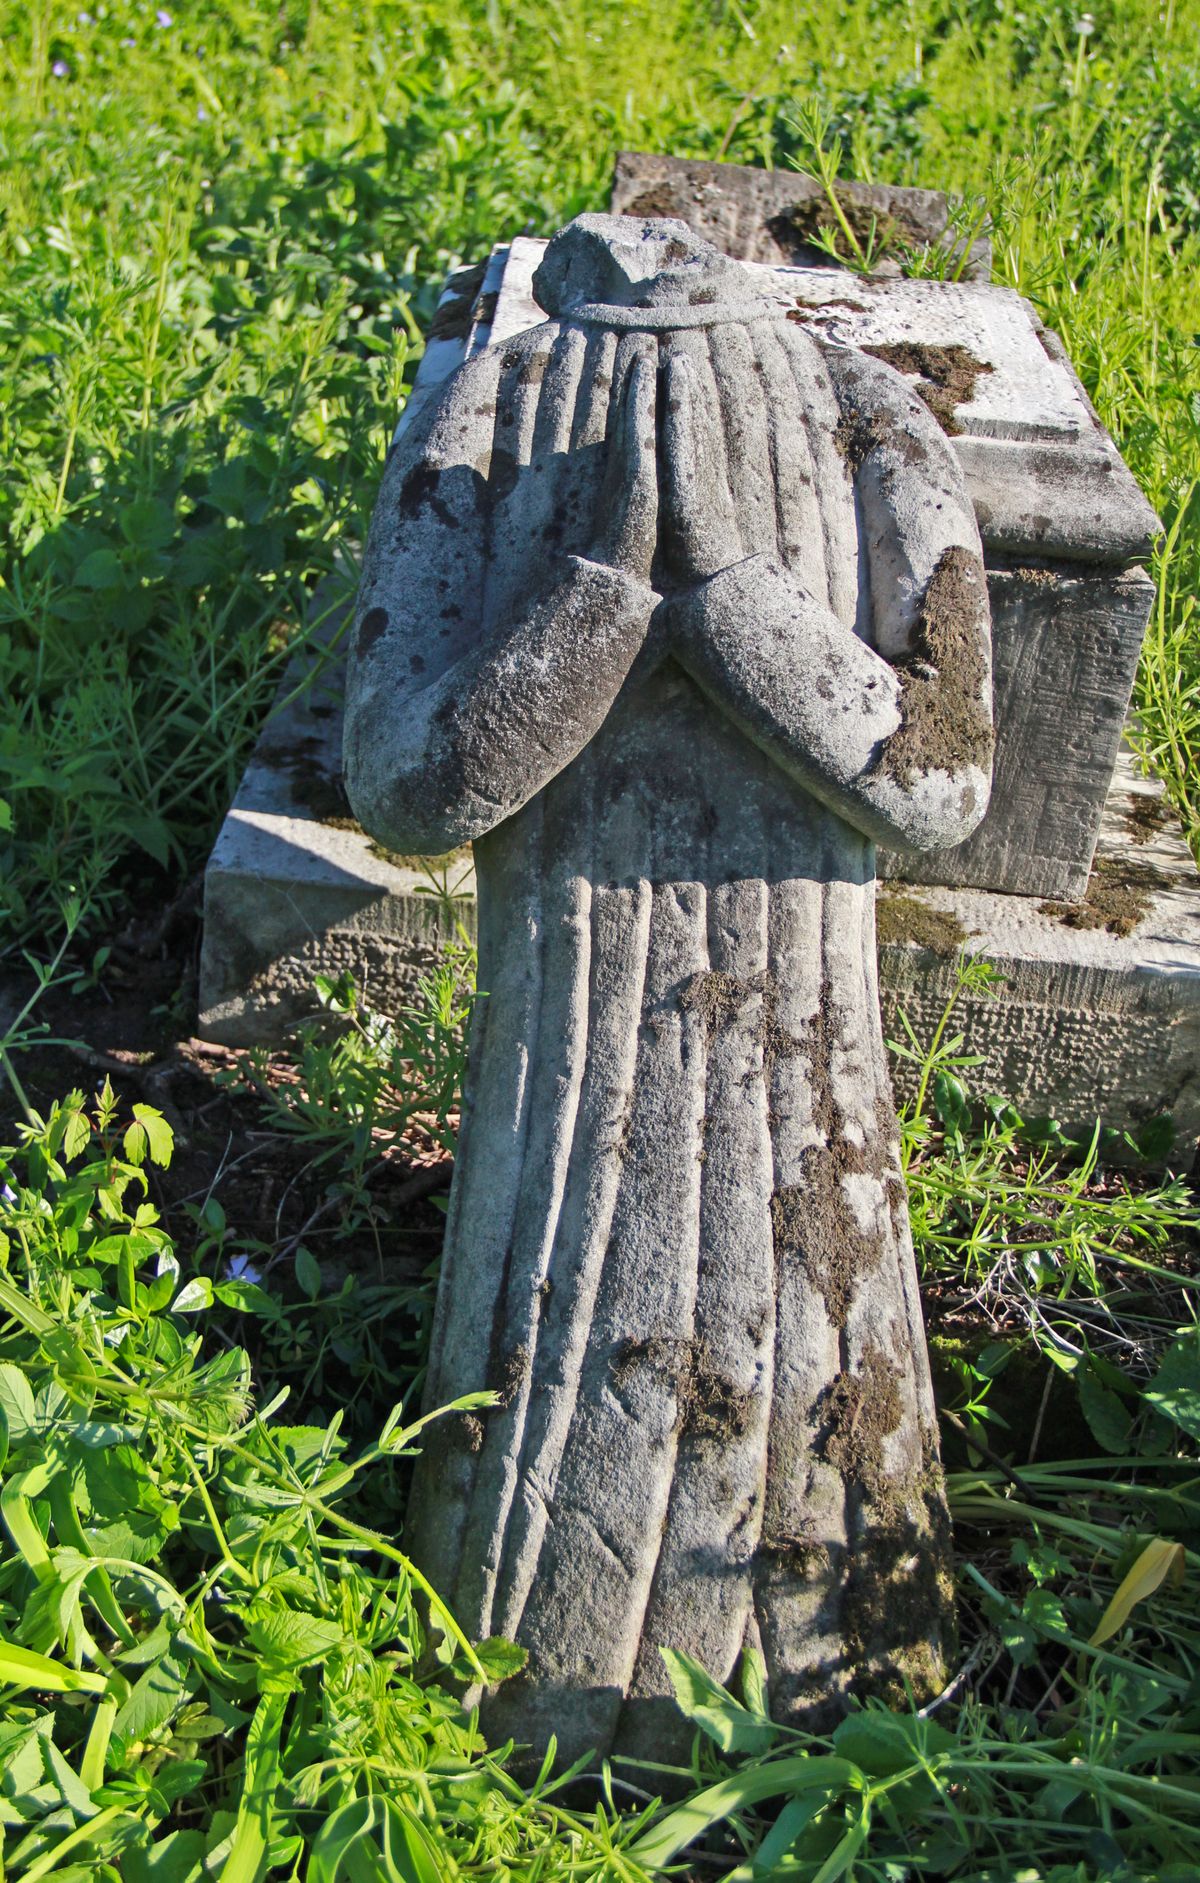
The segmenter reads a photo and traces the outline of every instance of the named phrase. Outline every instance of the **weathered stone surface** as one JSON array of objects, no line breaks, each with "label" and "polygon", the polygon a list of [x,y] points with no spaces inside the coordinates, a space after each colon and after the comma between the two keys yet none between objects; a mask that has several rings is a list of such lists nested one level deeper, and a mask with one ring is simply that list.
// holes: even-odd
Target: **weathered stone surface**
[{"label": "weathered stone surface", "polygon": [[[1128,935],[1072,923],[1093,920],[1098,903],[1046,915],[1042,895],[1022,897],[960,889],[881,886],[878,955],[881,996],[890,1032],[898,1000],[928,1038],[951,986],[950,960],[960,945],[994,964],[1008,981],[998,998],[968,1001],[962,1013],[970,1047],[984,1059],[975,1088],[1008,1094],[1031,1115],[1052,1114],[1072,1130],[1089,1130],[1097,1117],[1121,1131],[1168,1112],[1175,1118],[1174,1167],[1190,1168],[1200,1136],[1200,877],[1158,786],[1141,777],[1123,754],[1107,795],[1097,852],[1104,865],[1097,889],[1107,889],[1132,867],[1137,920]],[[443,938],[431,900],[417,891],[426,878],[373,849],[357,825],[322,822],[292,768],[256,764],[239,801],[251,816],[232,815],[209,870],[202,1034],[238,1047],[277,1041],[289,1023],[313,1011],[312,975],[351,970],[383,1013],[396,1013]],[[331,666],[322,684],[331,713],[313,720],[306,700],[294,701],[277,723],[279,744],[319,753],[319,775],[340,793],[344,673]],[[461,885],[461,919],[475,929],[474,876],[468,850],[450,864],[448,881]],[[340,897],[330,906],[327,875],[332,864]],[[1161,884],[1141,876],[1146,865],[1163,876]]]},{"label": "weathered stone surface", "polygon": [[[221,829],[206,871],[199,1025],[202,1036],[234,1047],[274,1042],[316,1007],[313,977],[350,970],[377,1010],[394,1014],[414,994],[417,977],[432,967],[453,934],[437,899],[421,892],[430,879],[419,858],[404,863],[370,840],[353,819],[342,783],[341,747],[344,710],[345,661],[337,656],[268,723]],[[468,855],[449,863],[450,884],[466,870],[466,886],[473,896],[474,882]]]},{"label": "weathered stone surface", "polygon": [[550,320],[469,360],[407,432],[386,470],[364,566],[345,724],[348,795],[382,841],[402,850],[476,840],[481,986],[429,1373],[429,1404],[487,1385],[501,1396],[490,1415],[434,1426],[416,1480],[409,1547],[473,1633],[510,1635],[530,1650],[525,1675],[486,1700],[489,1729],[575,1754],[589,1746],[660,1754],[685,1742],[657,1647],[683,1647],[726,1679],[746,1641],[762,1647],[779,1716],[828,1719],[855,1688],[936,1682],[947,1620],[946,1531],[930,1393],[875,986],[872,837],[922,847],[959,841],[983,815],[991,769],[989,618],[978,532],[953,449],[927,407],[892,366],[788,318],[792,307],[675,224],[581,217],[549,249],[535,285]]},{"label": "weathered stone surface", "polygon": [[1008,888],[1019,884],[1023,895],[1074,899],[1084,894],[1154,589],[1144,572],[1049,560],[1006,561],[995,555],[988,558],[987,580],[992,612],[996,742],[992,801],[988,816],[965,843],[930,857],[880,854],[880,873],[914,882]]},{"label": "weathered stone surface", "polygon": [[[746,261],[830,266],[830,256],[808,238],[833,224],[826,196],[815,181],[798,173],[624,151],[618,156],[611,202],[612,212],[633,217],[677,216],[725,253]],[[848,180],[838,185],[838,195],[864,248],[873,230],[880,256],[894,267],[897,250],[945,245],[957,253],[944,192],[887,185],[871,185]],[[974,241],[962,269],[966,277],[987,279],[991,244],[982,236]]]},{"label": "weathered stone surface", "polygon": [[[998,762],[988,817],[965,844],[927,859],[881,858],[885,873],[1026,894],[1078,896],[1086,883],[1106,792],[1116,758],[1153,590],[1147,578],[1126,565],[1146,552],[1158,526],[1156,517],[1098,421],[1059,346],[1019,295],[983,284],[930,281],[869,281],[835,270],[747,267],[747,274],[788,298],[806,330],[929,368],[936,379],[907,376],[956,428],[951,440],[966,479],[985,547],[993,614]],[[532,284],[545,244],[519,237],[504,260],[491,331],[495,344],[510,342],[541,319]],[[943,364],[951,355],[950,392],[971,394],[946,410]],[[956,347],[985,371],[962,373]]]},{"label": "weathered stone surface", "polygon": [[1006,1095],[1029,1116],[1050,1115],[1074,1134],[1090,1134],[1098,1118],[1118,1130],[1135,1131],[1148,1120],[1170,1114],[1175,1126],[1172,1166],[1191,1169],[1200,1135],[1200,876],[1159,786],[1140,776],[1131,756],[1122,754],[1106,806],[1091,885],[1084,901],[1074,904],[961,889],[905,890],[882,883],[877,912],[884,1007],[891,1028],[900,1005],[923,1039],[929,1039],[954,984],[954,956],[960,946],[996,967],[1006,981],[996,998],[963,996],[954,1025],[983,1063],[969,1077],[976,1092]]}]

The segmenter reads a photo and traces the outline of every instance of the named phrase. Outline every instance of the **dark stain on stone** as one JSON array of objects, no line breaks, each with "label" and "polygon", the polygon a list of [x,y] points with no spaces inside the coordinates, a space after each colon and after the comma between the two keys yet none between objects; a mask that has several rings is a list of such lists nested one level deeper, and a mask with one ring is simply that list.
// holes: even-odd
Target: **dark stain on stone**
[{"label": "dark stain on stone", "polygon": [[363,616],[359,625],[357,637],[357,652],[359,656],[365,655],[374,647],[389,625],[389,617],[387,611],[379,606],[368,610]]},{"label": "dark stain on stone", "polygon": [[260,762],[289,774],[289,788],[294,803],[303,808],[316,820],[331,828],[357,830],[359,826],[353,816],[340,770],[330,770],[328,747],[313,734],[294,739],[288,746],[263,745],[258,754]]},{"label": "dark stain on stone", "polygon": [[409,657],[409,663],[410,671],[417,675],[424,673],[426,666],[426,662],[423,656],[418,653],[412,653]]},{"label": "dark stain on stone", "polygon": [[986,703],[988,598],[982,559],[966,547],[954,546],[944,551],[926,588],[909,653],[892,662],[902,682],[900,728],[884,743],[878,763],[879,769],[905,787],[931,769],[941,769],[953,775],[971,764],[986,772],[990,766],[995,739]]},{"label": "dark stain on stone", "polygon": [[423,507],[429,507],[447,528],[457,528],[457,520],[450,508],[438,494],[441,472],[437,466],[421,461],[412,467],[404,479],[398,500],[397,513],[401,520],[410,520],[418,515]]},{"label": "dark stain on stone", "polygon": [[973,399],[976,380],[994,371],[990,364],[980,360],[960,344],[938,346],[905,341],[894,343],[864,346],[862,350],[882,360],[906,376],[918,376],[916,390],[947,433],[953,436],[962,430],[955,416],[958,407]]},{"label": "dark stain on stone", "polygon": [[942,958],[954,957],[967,939],[967,931],[955,914],[934,907],[914,891],[903,886],[878,890],[876,902],[876,925],[877,939],[880,945],[911,943]]},{"label": "dark stain on stone", "polygon": [[520,469],[517,459],[512,452],[497,446],[492,451],[487,480],[488,495],[493,503],[503,501],[515,488],[519,479]]},{"label": "dark stain on stone", "polygon": [[1169,886],[1170,879],[1152,865],[1130,859],[1100,857],[1095,860],[1084,897],[1077,903],[1050,901],[1039,904],[1040,912],[1055,919],[1065,926],[1079,930],[1104,929],[1121,938],[1132,935],[1148,911],[1157,893]]},{"label": "dark stain on stone", "polygon": [[463,1415],[462,1430],[466,1450],[474,1455],[480,1453],[483,1448],[485,1433],[482,1420],[476,1414],[468,1413]]},{"label": "dark stain on stone", "polygon": [[480,263],[457,278],[453,294],[447,297],[436,310],[427,335],[429,341],[438,340],[467,339],[473,322],[474,301],[482,284],[487,264]]}]

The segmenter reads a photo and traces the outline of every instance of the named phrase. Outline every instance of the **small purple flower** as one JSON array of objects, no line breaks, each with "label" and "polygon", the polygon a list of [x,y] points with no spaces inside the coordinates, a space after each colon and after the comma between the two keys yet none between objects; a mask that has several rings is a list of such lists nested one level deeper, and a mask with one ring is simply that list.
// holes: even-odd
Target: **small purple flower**
[{"label": "small purple flower", "polygon": [[56,59],[51,66],[51,73],[56,78],[63,79],[70,76],[70,68],[66,61],[61,59]]},{"label": "small purple flower", "polygon": [[197,122],[206,122],[208,118],[207,110],[202,106],[198,106],[196,114]]},{"label": "small purple flower", "polygon": [[226,1276],[232,1280],[242,1280],[249,1283],[256,1284],[260,1282],[262,1271],[253,1264],[249,1256],[245,1254],[235,1254],[228,1259],[226,1265]]},{"label": "small purple flower", "polygon": [[122,49],[133,49],[136,45],[136,40],[130,36],[119,41]]},{"label": "small purple flower", "polygon": [[166,9],[161,7],[156,10],[155,18],[156,23],[160,28],[165,29],[172,27],[173,23],[173,17]]},{"label": "small purple flower", "polygon": [[9,1184],[5,1183],[0,1189],[0,1200],[7,1204],[15,1204],[17,1201],[16,1193]]},{"label": "small purple flower", "polygon": [[91,14],[85,11],[81,11],[77,16],[77,24],[82,27],[89,27],[95,24],[95,20]]}]

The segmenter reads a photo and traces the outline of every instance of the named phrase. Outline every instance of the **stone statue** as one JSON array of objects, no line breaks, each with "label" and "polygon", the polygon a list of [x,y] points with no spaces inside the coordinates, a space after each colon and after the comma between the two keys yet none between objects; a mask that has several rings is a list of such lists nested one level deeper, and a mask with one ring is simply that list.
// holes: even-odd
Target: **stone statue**
[{"label": "stone statue", "polygon": [[362,824],[398,851],[436,853],[473,840],[479,885],[480,987],[426,1396],[429,1407],[488,1386],[496,1409],[437,1423],[418,1470],[407,1546],[471,1633],[511,1637],[529,1650],[526,1671],[484,1701],[491,1735],[662,1758],[688,1744],[658,1648],[681,1647],[726,1681],[747,1644],[764,1655],[775,1717],[820,1725],[856,1690],[927,1692],[939,1679],[951,1611],[946,1520],[926,1354],[876,992],[873,846],[950,846],[969,834],[987,807],[991,759],[989,615],[978,532],[955,456],[934,419],[894,369],[818,334],[680,221],[583,215],[551,242],[534,285],[548,321],[462,365],[390,459],[367,547],[348,705],[346,783]]}]

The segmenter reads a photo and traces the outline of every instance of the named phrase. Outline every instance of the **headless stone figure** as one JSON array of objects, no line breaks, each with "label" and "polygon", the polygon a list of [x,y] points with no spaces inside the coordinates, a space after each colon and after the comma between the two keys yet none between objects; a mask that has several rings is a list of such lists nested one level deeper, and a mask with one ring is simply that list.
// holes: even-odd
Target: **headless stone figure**
[{"label": "headless stone figure", "polygon": [[428,1407],[487,1386],[500,1395],[494,1411],[436,1423],[418,1468],[407,1545],[469,1633],[511,1637],[529,1650],[526,1672],[484,1699],[492,1737],[657,1757],[678,1755],[691,1736],[672,1704],[659,1646],[684,1648],[724,1682],[747,1644],[764,1654],[775,1717],[820,1726],[856,1691],[926,1693],[939,1679],[951,1619],[947,1530],[927,1361],[876,992],[873,846],[932,848],[962,841],[986,809],[991,763],[989,617],[979,538],[955,455],[928,410],[890,366],[807,330],[682,222],[582,216],[551,243],[534,285],[549,320],[461,366],[388,463],[367,552],[350,688],[346,783],[363,825],[398,851],[436,853],[473,840],[479,888],[480,986],[428,1380]]}]

